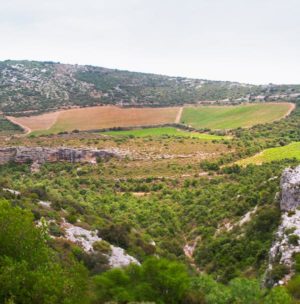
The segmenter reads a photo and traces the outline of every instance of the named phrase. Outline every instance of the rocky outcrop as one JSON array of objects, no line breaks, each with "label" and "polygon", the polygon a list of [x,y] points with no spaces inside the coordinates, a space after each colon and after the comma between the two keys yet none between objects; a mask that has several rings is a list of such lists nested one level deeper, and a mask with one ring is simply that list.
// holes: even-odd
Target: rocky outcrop
[{"label": "rocky outcrop", "polygon": [[281,199],[280,206],[281,210],[286,211],[293,211],[297,209],[300,205],[300,166],[299,166],[294,169],[289,168],[284,171],[282,175],[281,182]]},{"label": "rocky outcrop", "polygon": [[[65,238],[70,241],[77,244],[83,248],[88,254],[94,251],[93,244],[102,240],[98,235],[97,230],[93,231],[87,230],[81,227],[72,225],[73,224],[67,223],[64,219],[62,227],[65,232]],[[116,246],[110,245],[111,251],[108,256],[109,265],[113,268],[127,266],[132,263],[140,265],[139,261],[135,258],[127,254],[124,249]]]},{"label": "rocky outcrop", "polygon": [[42,164],[46,162],[55,162],[64,161],[74,163],[80,162],[91,163],[96,163],[98,159],[109,159],[113,157],[121,158],[125,155],[117,151],[111,150],[79,149],[62,147],[58,148],[36,147],[5,147],[0,149],[0,165],[8,163],[8,162],[25,163],[29,162],[37,164]]},{"label": "rocky outcrop", "polygon": [[[282,211],[281,223],[278,228],[274,242],[270,250],[269,257],[269,265],[266,277],[266,285],[281,285],[287,282],[293,275],[294,254],[300,252],[300,209],[300,165],[294,169],[289,168],[284,171],[281,178],[281,194],[280,207]],[[276,282],[272,277],[272,271],[275,265],[280,265],[286,267],[286,272],[283,278]]]}]

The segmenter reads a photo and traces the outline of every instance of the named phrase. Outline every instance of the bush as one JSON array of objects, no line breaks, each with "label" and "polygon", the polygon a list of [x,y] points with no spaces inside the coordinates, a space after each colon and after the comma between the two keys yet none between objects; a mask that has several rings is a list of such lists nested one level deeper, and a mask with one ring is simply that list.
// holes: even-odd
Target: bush
[{"label": "bush", "polygon": [[96,251],[98,251],[105,254],[111,254],[112,249],[110,244],[107,242],[103,240],[95,242],[93,244],[93,249]]},{"label": "bush", "polygon": [[289,273],[289,269],[286,265],[282,264],[276,264],[278,265],[274,265],[273,268],[270,273],[270,279],[274,281],[274,282],[278,282],[281,279],[287,274]]},{"label": "bush", "polygon": [[287,287],[288,290],[291,295],[297,299],[300,300],[300,275],[297,275],[294,277],[288,282]]},{"label": "bush", "polygon": [[288,237],[288,240],[291,245],[297,246],[299,243],[299,236],[294,234],[290,234]]}]

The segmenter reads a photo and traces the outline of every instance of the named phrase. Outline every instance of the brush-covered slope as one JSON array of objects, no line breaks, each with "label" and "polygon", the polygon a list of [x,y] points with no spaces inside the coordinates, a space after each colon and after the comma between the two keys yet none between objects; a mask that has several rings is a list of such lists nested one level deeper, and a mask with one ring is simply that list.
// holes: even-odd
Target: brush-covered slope
[{"label": "brush-covered slope", "polygon": [[272,85],[258,86],[237,83],[184,78],[124,71],[91,66],[69,65],[50,62],[22,61],[7,61],[0,62],[0,110],[6,113],[29,112],[42,112],[64,107],[106,104],[115,104],[127,106],[158,106],[175,105],[187,103],[196,103],[200,101],[215,100],[225,100],[229,102],[236,102],[260,99],[278,100],[297,98],[300,93],[300,86],[276,86]]}]

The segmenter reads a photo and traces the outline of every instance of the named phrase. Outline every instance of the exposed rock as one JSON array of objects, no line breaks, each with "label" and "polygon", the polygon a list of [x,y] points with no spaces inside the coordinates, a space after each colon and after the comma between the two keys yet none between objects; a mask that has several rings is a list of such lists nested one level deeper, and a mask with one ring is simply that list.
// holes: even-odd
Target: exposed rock
[{"label": "exposed rock", "polygon": [[[93,244],[98,241],[103,240],[97,235],[97,231],[90,231],[80,227],[71,224],[64,221],[62,227],[65,231],[65,237],[72,242],[76,243],[80,246],[87,252],[93,252]],[[124,249],[116,246],[111,245],[111,253],[108,257],[110,267],[121,267],[126,266],[132,263],[140,264],[138,260],[131,256],[125,253]]]},{"label": "exposed rock", "polygon": [[257,211],[258,206],[256,205],[253,209],[247,212],[238,222],[234,223],[229,222],[227,219],[222,222],[218,225],[218,229],[217,229],[215,234],[216,236],[223,232],[228,232],[237,227],[241,227],[245,224],[249,222]]},{"label": "exposed rock", "polygon": [[257,204],[253,210],[251,210],[244,215],[237,224],[237,225],[241,227],[242,226],[250,221],[253,215],[256,213],[258,207]]},{"label": "exposed rock", "polygon": [[74,163],[78,162],[95,163],[97,162],[97,159],[108,159],[113,157],[122,158],[124,155],[116,151],[110,150],[82,149],[69,148],[63,147],[57,148],[35,147],[2,147],[0,150],[0,165],[10,162],[23,163],[31,162],[35,164],[32,169],[33,171],[38,170],[38,165],[47,162],[51,162],[64,161]]},{"label": "exposed rock", "polygon": [[284,171],[282,175],[281,182],[281,199],[280,206],[281,210],[286,211],[291,211],[297,209],[300,205],[300,166],[296,167],[298,168],[293,169],[289,168]]},{"label": "exposed rock", "polygon": [[40,165],[42,164],[38,163],[40,162],[34,161],[31,165],[30,169],[31,173],[38,173],[40,170]]},{"label": "exposed rock", "polygon": [[38,204],[43,207],[46,208],[51,208],[51,202],[43,201],[39,201]]},{"label": "exposed rock", "polygon": [[[269,264],[265,280],[265,285],[281,285],[287,282],[293,275],[293,265],[294,261],[293,258],[294,254],[300,252],[300,245],[298,239],[300,239],[300,210],[298,210],[300,206],[300,165],[294,169],[289,168],[284,171],[281,178],[281,194],[280,207],[283,212],[281,218],[281,223],[277,231],[275,240],[269,252]],[[270,274],[275,263],[277,263],[287,266],[288,272],[280,281],[276,282],[271,278]],[[294,241],[290,241],[292,236]]]},{"label": "exposed rock", "polygon": [[2,190],[13,194],[16,195],[20,195],[21,193],[19,191],[7,188],[2,188]]}]

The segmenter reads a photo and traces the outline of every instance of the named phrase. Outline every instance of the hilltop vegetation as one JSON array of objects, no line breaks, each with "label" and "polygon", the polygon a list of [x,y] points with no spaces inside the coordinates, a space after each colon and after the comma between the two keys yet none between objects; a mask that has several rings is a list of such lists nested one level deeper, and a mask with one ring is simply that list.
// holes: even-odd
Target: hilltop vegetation
[{"label": "hilltop vegetation", "polygon": [[16,115],[20,112],[27,112],[38,113],[66,107],[79,106],[87,106],[103,104],[130,106],[158,106],[181,105],[187,103],[196,103],[200,101],[222,101],[228,103],[238,103],[242,101],[267,100],[287,100],[294,99],[300,96],[300,86],[279,86],[273,85],[259,86],[242,84],[231,82],[214,81],[179,77],[175,77],[116,70],[90,66],[69,65],[50,62],[20,61],[8,61],[0,62],[0,111]]}]

